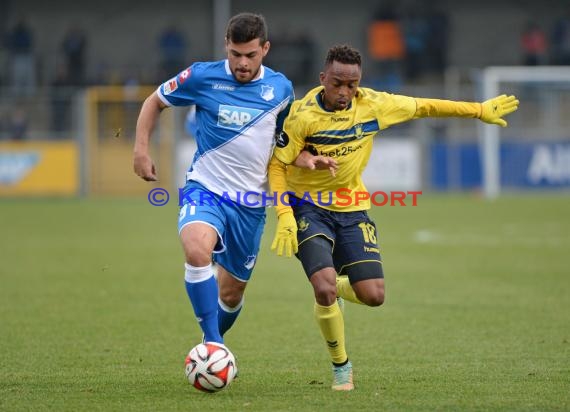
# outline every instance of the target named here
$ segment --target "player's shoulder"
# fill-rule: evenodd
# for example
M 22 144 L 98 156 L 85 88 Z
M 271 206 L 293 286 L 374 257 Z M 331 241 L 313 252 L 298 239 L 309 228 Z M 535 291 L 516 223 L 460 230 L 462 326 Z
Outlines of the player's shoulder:
M 358 100 L 365 101 L 385 101 L 390 99 L 392 95 L 390 93 L 382 91 L 378 91 L 374 89 L 365 87 L 359 87 L 358 92 L 356 96 Z
M 310 90 L 301 98 L 297 100 L 293 103 L 292 110 L 299 110 L 303 112 L 309 111 L 306 109 L 318 109 L 319 107 L 317 101 L 317 95 L 324 89 L 321 85 Z
M 284 74 L 264 65 L 264 80 L 278 85 L 292 91 L 293 87 L 292 83 Z
M 291 106 L 288 118 L 288 122 L 294 124 L 298 128 L 303 128 L 308 127 L 317 123 L 322 115 L 322 110 L 319 105 L 317 100 L 317 96 L 324 87 L 320 86 L 309 91 L 301 98 L 294 101 Z
M 268 78 L 272 78 L 272 79 L 291 83 L 291 82 L 284 74 L 269 67 L 264 65 L 263 67 L 264 69 L 264 75 Z
M 317 95 L 323 90 L 324 90 L 324 87 L 322 86 L 317 86 L 307 92 L 301 99 L 302 101 L 306 101 L 315 100 Z
M 368 88 L 359 88 L 357 96 L 357 101 L 371 105 L 376 107 L 380 104 L 383 108 L 400 107 L 408 107 L 411 105 L 415 105 L 415 97 L 390 93 L 383 91 L 379 91 Z
M 191 75 L 194 76 L 204 77 L 218 74 L 220 72 L 225 72 L 224 60 L 218 61 L 198 61 L 193 63 L 189 66 L 187 70 L 191 71 Z

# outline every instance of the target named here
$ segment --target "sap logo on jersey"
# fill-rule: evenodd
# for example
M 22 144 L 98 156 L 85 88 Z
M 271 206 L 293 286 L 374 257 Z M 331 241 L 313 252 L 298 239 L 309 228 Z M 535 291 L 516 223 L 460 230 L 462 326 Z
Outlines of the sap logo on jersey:
M 218 126 L 235 130 L 239 130 L 251 122 L 263 112 L 262 110 L 242 107 L 225 105 L 220 105 L 218 115 Z

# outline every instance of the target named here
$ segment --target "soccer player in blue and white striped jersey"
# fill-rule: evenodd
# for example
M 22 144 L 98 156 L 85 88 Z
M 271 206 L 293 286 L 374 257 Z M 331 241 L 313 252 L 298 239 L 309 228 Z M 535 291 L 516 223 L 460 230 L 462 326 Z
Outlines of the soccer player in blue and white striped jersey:
M 161 111 L 169 106 L 195 106 L 192 129 L 198 147 L 186 175 L 187 179 L 178 224 L 179 234 L 185 257 L 185 279 L 186 289 L 206 342 L 223 343 L 223 335 L 233 325 L 243 305 L 243 294 L 254 267 L 265 220 L 265 203 L 254 196 L 243 202 L 243 194 L 254 192 L 261 198 L 268 192 L 267 167 L 275 145 L 275 136 L 280 132 L 283 121 L 294 98 L 292 84 L 284 75 L 262 65 L 262 61 L 270 49 L 266 23 L 261 14 L 241 13 L 231 18 L 227 26 L 226 39 L 227 58 L 220 61 L 195 63 L 164 83 L 144 102 L 137 124 L 134 154 L 134 169 L 136 174 L 147 181 L 157 180 L 155 167 L 149 153 L 149 139 Z M 218 266 L 217 281 L 212 266 L 213 262 Z

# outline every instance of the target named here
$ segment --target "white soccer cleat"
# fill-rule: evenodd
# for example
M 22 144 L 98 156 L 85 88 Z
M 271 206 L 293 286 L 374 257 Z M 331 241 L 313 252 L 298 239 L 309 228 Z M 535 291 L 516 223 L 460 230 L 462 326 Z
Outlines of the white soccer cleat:
M 349 391 L 354 389 L 352 365 L 350 361 L 342 366 L 333 366 L 333 373 L 334 377 L 333 380 L 332 389 L 338 391 Z

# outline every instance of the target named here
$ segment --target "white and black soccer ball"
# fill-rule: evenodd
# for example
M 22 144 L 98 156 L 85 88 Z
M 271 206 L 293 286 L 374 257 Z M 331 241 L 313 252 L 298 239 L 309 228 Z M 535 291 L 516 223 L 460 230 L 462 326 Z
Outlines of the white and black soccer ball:
M 225 345 L 213 342 L 206 342 L 197 345 L 191 349 L 185 361 L 185 373 L 190 383 L 197 389 L 204 392 L 217 392 L 227 387 L 233 380 L 237 372 L 235 357 Z

